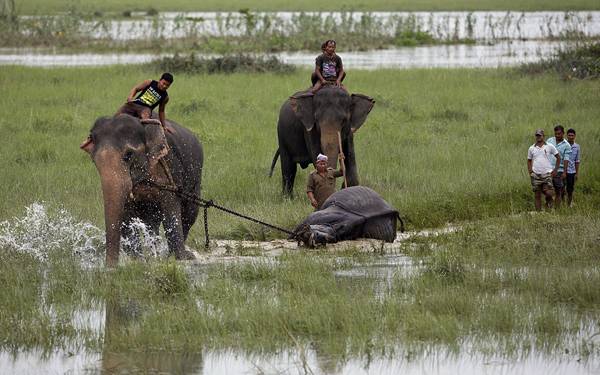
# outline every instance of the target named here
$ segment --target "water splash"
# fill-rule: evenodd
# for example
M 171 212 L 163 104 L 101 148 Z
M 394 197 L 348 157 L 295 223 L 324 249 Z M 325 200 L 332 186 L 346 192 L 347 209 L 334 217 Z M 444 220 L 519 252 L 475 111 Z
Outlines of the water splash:
M 0 248 L 30 255 L 43 262 L 47 261 L 52 253 L 67 251 L 79 258 L 84 266 L 100 265 L 104 257 L 105 231 L 89 223 L 77 221 L 66 209 L 49 210 L 44 203 L 36 202 L 26 207 L 24 215 L 0 222 Z M 166 240 L 154 234 L 139 220 L 134 220 L 129 228 L 138 233 L 139 246 L 134 254 L 123 251 L 134 247 L 134 241 L 122 239 L 121 256 L 133 255 L 138 258 L 143 257 L 162 257 L 167 255 L 168 249 Z
M 64 209 L 60 209 L 55 213 L 49 213 L 43 203 L 35 202 L 26 208 L 25 216 L 15 217 L 9 220 L 0 222 L 0 247 L 31 255 L 41 261 L 46 261 L 52 252 L 70 250 L 72 254 L 81 257 L 83 261 L 91 263 L 98 259 L 98 252 L 104 240 L 104 232 L 90 223 L 76 221 L 69 212 Z
M 149 258 L 165 257 L 169 255 L 168 245 L 166 239 L 157 234 L 154 234 L 139 218 L 134 218 L 128 227 L 129 231 L 136 232 L 138 236 L 129 239 L 123 238 L 121 240 L 121 255 L 128 255 L 140 258 Z M 133 249 L 130 251 L 127 249 Z

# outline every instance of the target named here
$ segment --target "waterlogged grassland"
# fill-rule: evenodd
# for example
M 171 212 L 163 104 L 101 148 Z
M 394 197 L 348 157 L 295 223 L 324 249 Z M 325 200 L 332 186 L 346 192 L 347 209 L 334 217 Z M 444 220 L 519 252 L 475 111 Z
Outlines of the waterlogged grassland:
M 126 10 L 141 11 L 235 11 L 242 9 L 265 11 L 337 11 L 341 9 L 367 11 L 431 11 L 452 10 L 456 11 L 465 10 L 521 10 L 525 11 L 548 10 L 577 10 L 600 9 L 599 5 L 594 0 L 569 0 L 565 1 L 553 0 L 544 1 L 538 0 L 525 0 L 521 1 L 507 0 L 460 0 L 456 1 L 440 0 L 373 0 L 369 1 L 359 0 L 344 0 L 334 3 L 313 0 L 293 2 L 280 0 L 250 1 L 243 0 L 225 1 L 208 0 L 200 2 L 189 0 L 172 0 L 168 2 L 153 0 L 142 2 L 131 0 L 108 0 L 101 2 L 86 0 L 47 0 L 41 3 L 34 0 L 17 0 L 16 4 L 19 11 L 28 14 L 34 13 L 39 14 L 62 12 L 72 8 L 88 11 L 115 12 L 122 12 Z
M 3 249 L 0 253 L 0 293 L 3 303 L 0 307 L 0 348 L 17 352 L 30 348 L 104 351 L 105 359 L 116 353 L 135 358 L 142 353 L 198 353 L 205 349 L 231 348 L 253 353 L 271 353 L 310 346 L 328 360 L 338 364 L 358 355 L 368 364 L 368 358 L 380 356 L 418 358 L 422 352 L 446 347 L 457 349 L 467 343 L 470 354 L 496 355 L 511 360 L 535 353 L 549 359 L 559 356 L 567 361 L 596 360 L 600 350 L 592 335 L 598 331 L 600 260 L 600 216 L 594 214 L 526 214 L 471 223 L 455 234 L 406 243 L 405 251 L 420 267 L 408 277 L 398 271 L 390 282 L 378 280 L 375 273 L 357 278 L 336 276 L 336 271 L 350 270 L 356 263 L 366 265 L 377 258 L 352 252 L 336 255 L 327 252 L 291 253 L 270 261 L 208 266 L 199 278 L 196 271 L 174 261 L 130 262 L 113 271 L 99 270 L 79 272 L 76 259 L 67 254 L 56 254 L 44 265 L 27 256 Z M 100 321 L 83 328 L 73 321 L 79 310 L 100 310 Z
M 600 131 L 596 125 L 600 112 L 598 101 L 600 90 L 595 81 L 563 81 L 553 74 L 526 76 L 511 70 L 408 70 L 404 71 L 351 71 L 347 84 L 350 90 L 373 96 L 377 102 L 366 123 L 355 136 L 360 182 L 376 190 L 401 212 L 410 228 L 437 227 L 446 223 L 500 216 L 533 210 L 533 199 L 526 170 L 526 152 L 533 139 L 532 130 L 543 127 L 549 134 L 556 121 L 577 129 L 583 157 L 575 207 L 582 212 L 598 206 L 600 182 L 598 162 Z M 0 185 L 0 219 L 23 215 L 24 208 L 36 200 L 63 206 L 78 218 L 103 227 L 103 212 L 99 177 L 88 156 L 77 148 L 97 116 L 113 114 L 134 84 L 159 73 L 149 68 L 125 67 L 82 69 L 37 69 L 6 67 L 0 72 L 0 84 L 8 94 L 0 97 L 0 106 L 8 110 L 0 120 L 0 128 L 5 136 L 0 139 L 0 174 L 5 182 Z M 308 70 L 290 74 L 176 75 L 167 112 L 169 117 L 192 129 L 204 143 L 205 165 L 203 176 L 203 196 L 228 207 L 291 229 L 312 211 L 303 192 L 309 168 L 298 172 L 293 200 L 281 198 L 280 163 L 272 179 L 266 176 L 276 147 L 276 125 L 279 108 L 284 99 L 308 82 Z M 210 211 L 210 233 L 214 238 L 269 238 L 281 235 L 215 211 Z M 203 242 L 202 224 L 192 228 L 190 245 L 200 247 Z

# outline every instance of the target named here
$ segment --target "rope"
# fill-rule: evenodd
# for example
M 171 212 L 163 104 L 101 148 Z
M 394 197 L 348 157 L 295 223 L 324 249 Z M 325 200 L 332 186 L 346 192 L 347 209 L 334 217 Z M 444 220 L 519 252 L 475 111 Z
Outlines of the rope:
M 208 208 L 213 207 L 230 214 L 247 220 L 287 234 L 296 239 L 297 234 L 289 230 L 263 221 L 232 210 L 217 204 L 212 200 L 206 200 L 198 197 L 196 194 L 182 191 L 179 190 L 177 186 L 158 183 L 153 181 L 148 180 L 140 182 L 140 184 L 145 184 L 154 186 L 162 190 L 165 190 L 173 192 L 180 197 L 204 208 L 204 213 L 205 239 L 206 237 L 205 247 L 208 248 L 209 244 L 208 221 Z

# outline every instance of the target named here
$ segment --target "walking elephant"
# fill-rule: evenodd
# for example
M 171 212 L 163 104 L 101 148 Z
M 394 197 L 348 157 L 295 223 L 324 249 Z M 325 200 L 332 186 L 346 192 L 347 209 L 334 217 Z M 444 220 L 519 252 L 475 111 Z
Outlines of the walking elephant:
M 203 151 L 201 144 L 192 132 L 172 121 L 168 121 L 169 132 L 165 135 L 158 120 L 145 120 L 143 124 L 139 119 L 128 115 L 120 115 L 113 117 L 101 117 L 96 120 L 91 130 L 90 137 L 80 147 L 90 155 L 99 173 L 103 193 L 106 234 L 106 265 L 115 266 L 118 262 L 121 237 L 128 240 L 129 251 L 136 253 L 140 251 L 139 234 L 129 225 L 136 217 L 143 222 L 153 234 L 158 234 L 161 222 L 164 227 L 170 252 L 175 254 L 177 259 L 188 259 L 194 256 L 185 249 L 184 243 L 191 227 L 196 220 L 199 208 L 195 203 L 180 198 L 173 190 L 160 189 L 157 185 L 175 185 L 179 191 L 194 194 L 200 198 Z
M 331 195 L 324 203 L 321 209 L 312 213 L 294 230 L 295 238 L 300 240 L 310 247 L 346 240 L 352 240 L 358 238 L 366 238 L 379 239 L 388 242 L 393 242 L 396 237 L 397 220 L 399 219 L 401 231 L 404 232 L 404 225 L 397 210 L 391 206 L 377 193 L 368 187 L 360 186 L 354 186 L 339 191 Z
M 336 168 L 339 150 L 338 133 L 340 133 L 343 152 L 345 156 L 346 175 L 348 186 L 358 185 L 359 183 L 353 139 L 353 135 L 365 121 L 375 102 L 372 98 L 359 94 L 350 94 L 344 89 L 333 86 L 325 86 L 315 94 L 308 92 L 298 92 L 288 99 L 281 107 L 277 126 L 278 134 L 278 148 L 273 159 L 270 171 L 271 177 L 278 157 L 281 157 L 282 183 L 283 194 L 292 195 L 295 177 L 298 163 L 304 169 L 310 164 L 315 162 L 318 154 L 322 153 L 328 156 L 329 167 Z

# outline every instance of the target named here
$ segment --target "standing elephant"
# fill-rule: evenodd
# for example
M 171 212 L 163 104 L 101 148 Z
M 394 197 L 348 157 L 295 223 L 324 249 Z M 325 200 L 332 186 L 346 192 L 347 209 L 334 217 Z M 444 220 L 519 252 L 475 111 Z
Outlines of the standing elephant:
M 188 259 L 194 256 L 185 249 L 184 243 L 191 227 L 196 220 L 199 208 L 195 203 L 180 198 L 174 191 L 163 190 L 147 182 L 165 185 L 174 184 L 179 191 L 190 193 L 200 197 L 203 150 L 201 144 L 191 131 L 173 122 L 167 122 L 171 132 L 166 134 L 169 149 L 165 145 L 165 136 L 158 121 L 154 120 L 147 120 L 143 123 L 137 118 L 127 115 L 120 115 L 113 117 L 102 117 L 97 119 L 91 130 L 90 137 L 80 148 L 89 153 L 100 175 L 103 196 L 106 232 L 106 264 L 114 267 L 118 262 L 121 236 L 128 241 L 130 252 L 136 253 L 140 252 L 139 233 L 128 224 L 138 217 L 154 235 L 158 234 L 161 222 L 164 227 L 170 252 L 175 254 L 177 259 Z
M 342 88 L 331 86 L 326 86 L 313 95 L 309 92 L 298 92 L 291 97 L 281 106 L 278 123 L 278 147 L 271 166 L 270 175 L 272 175 L 278 157 L 281 156 L 281 162 L 283 193 L 288 195 L 292 194 L 295 177 L 298 163 L 304 169 L 310 164 L 315 162 L 318 154 L 322 153 L 328 156 L 329 167 L 336 168 L 339 150 L 338 131 L 341 135 L 342 147 L 345 156 L 346 176 L 349 187 L 359 184 L 353 140 L 353 134 L 365 121 L 375 102 L 372 98 L 359 94 L 350 94 Z

